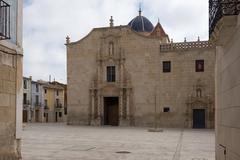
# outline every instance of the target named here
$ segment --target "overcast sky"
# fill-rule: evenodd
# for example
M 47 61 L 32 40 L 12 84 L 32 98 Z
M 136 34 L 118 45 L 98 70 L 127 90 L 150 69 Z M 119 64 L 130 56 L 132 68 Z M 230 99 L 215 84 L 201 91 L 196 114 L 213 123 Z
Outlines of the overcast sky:
M 23 41 L 24 49 L 24 76 L 33 76 L 33 80 L 41 79 L 48 80 L 49 76 L 58 81 L 66 83 L 66 52 L 64 44 L 66 35 L 70 35 L 71 41 L 76 41 L 80 39 L 90 32 L 92 28 L 107 26 L 109 26 L 109 21 L 111 15 L 114 19 L 114 25 L 127 25 L 138 13 L 139 3 L 142 3 L 142 14 L 150 20 L 155 25 L 159 18 L 160 22 L 167 33 L 175 42 L 183 41 L 185 36 L 188 41 L 195 41 L 199 35 L 202 40 L 208 40 L 208 0 L 24 0 L 24 37 Z

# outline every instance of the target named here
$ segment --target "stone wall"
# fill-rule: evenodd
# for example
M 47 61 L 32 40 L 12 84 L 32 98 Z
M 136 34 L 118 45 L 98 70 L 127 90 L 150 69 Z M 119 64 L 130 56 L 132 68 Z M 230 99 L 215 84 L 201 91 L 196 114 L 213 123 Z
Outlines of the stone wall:
M 10 5 L 10 26 L 11 40 L 0 40 L 0 160 L 16 160 L 21 159 L 21 142 L 22 120 L 22 98 L 23 94 L 22 89 L 22 58 L 23 54 L 22 45 L 22 16 L 23 0 L 6 0 Z
M 17 80 L 16 82 L 17 76 L 17 60 L 21 60 L 22 56 L 18 57 L 16 54 L 16 52 L 0 45 L 0 100 L 0 160 L 3 159 L 18 159 L 20 155 L 20 141 L 16 139 L 16 96 L 17 90 L 16 86 Z
M 198 47 L 190 46 L 184 49 L 176 49 L 168 51 L 166 50 L 160 53 L 160 61 L 159 65 L 160 69 L 159 76 L 159 108 L 160 119 L 159 120 L 160 126 L 179 127 L 184 127 L 193 128 L 193 109 L 205 109 L 206 113 L 206 128 L 214 128 L 214 96 L 215 88 L 214 77 L 215 55 L 215 51 L 209 44 L 208 47 Z M 204 72 L 196 72 L 195 67 L 195 60 L 204 60 Z M 171 73 L 163 73 L 162 68 L 162 61 L 171 61 Z M 163 110 L 164 107 L 170 107 L 170 113 L 164 113 Z M 201 95 L 197 97 L 197 89 L 201 89 Z M 187 42 L 183 42 L 182 46 L 183 45 L 189 43 Z
M 226 16 L 221 19 L 218 23 L 214 31 L 212 39 L 216 42 L 216 53 L 217 57 L 216 64 L 216 160 L 235 160 L 240 159 L 240 108 L 240 69 L 240 15 L 237 16 Z

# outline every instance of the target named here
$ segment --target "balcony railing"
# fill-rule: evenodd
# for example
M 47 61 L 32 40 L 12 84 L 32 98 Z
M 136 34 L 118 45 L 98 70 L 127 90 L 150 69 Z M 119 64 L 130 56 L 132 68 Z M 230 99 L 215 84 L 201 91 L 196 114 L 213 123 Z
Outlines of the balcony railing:
M 10 39 L 10 5 L 5 2 L 2 0 L 0 0 L 0 40 L 9 39 Z
M 23 100 L 23 105 L 30 105 L 30 101 L 28 100 Z
M 240 13 L 240 0 L 209 0 L 209 33 L 210 37 L 213 31 L 216 26 L 217 22 L 224 16 L 237 15 Z
M 41 103 L 40 102 L 36 102 L 34 103 L 35 107 L 41 106 Z
M 177 43 L 173 43 L 161 44 L 160 47 L 160 51 L 163 52 L 180 51 L 182 51 L 194 49 L 201 49 L 210 48 L 213 46 L 207 41 L 197 41 L 195 42 L 187 42 Z
M 55 108 L 59 108 L 59 109 L 63 108 L 63 105 L 59 103 L 60 104 L 55 104 Z

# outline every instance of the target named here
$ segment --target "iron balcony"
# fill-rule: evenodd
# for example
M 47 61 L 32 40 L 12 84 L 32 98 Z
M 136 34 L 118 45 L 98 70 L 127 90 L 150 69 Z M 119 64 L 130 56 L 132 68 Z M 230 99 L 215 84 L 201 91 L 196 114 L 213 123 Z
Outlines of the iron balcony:
M 238 15 L 240 11 L 240 0 L 209 0 L 209 35 L 210 37 L 215 28 L 218 21 L 224 16 Z

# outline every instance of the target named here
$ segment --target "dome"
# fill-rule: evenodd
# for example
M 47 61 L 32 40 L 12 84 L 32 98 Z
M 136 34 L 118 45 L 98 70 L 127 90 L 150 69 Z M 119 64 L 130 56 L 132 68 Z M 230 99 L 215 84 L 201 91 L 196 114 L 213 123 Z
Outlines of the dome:
M 145 17 L 141 15 L 141 11 L 139 11 L 139 16 L 135 17 L 134 19 L 129 22 L 128 26 L 129 26 L 134 30 L 138 32 L 152 32 L 152 31 L 154 28 L 153 24 Z

